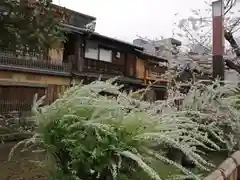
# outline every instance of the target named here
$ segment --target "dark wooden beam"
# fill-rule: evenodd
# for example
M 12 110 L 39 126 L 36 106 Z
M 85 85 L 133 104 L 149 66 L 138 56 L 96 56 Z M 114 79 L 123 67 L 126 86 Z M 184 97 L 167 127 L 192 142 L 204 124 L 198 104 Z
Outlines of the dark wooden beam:
M 30 83 L 16 82 L 0 80 L 1 87 L 2 86 L 17 86 L 24 87 L 39 88 L 46 88 L 49 86 L 46 84 L 34 83 Z
M 78 34 L 77 37 L 75 48 L 76 48 L 76 58 L 77 64 L 76 62 L 77 67 L 77 71 L 82 72 L 84 67 L 84 62 L 85 46 L 85 41 L 86 43 L 85 39 L 82 38 L 82 35 Z

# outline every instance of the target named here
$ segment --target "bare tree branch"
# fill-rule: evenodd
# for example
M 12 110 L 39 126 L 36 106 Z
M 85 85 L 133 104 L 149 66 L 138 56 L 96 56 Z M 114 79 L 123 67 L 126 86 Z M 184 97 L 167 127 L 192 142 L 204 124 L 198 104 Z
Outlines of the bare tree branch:
M 233 49 L 237 57 L 240 57 L 240 50 L 238 45 L 233 36 L 232 32 L 228 31 L 225 30 L 224 32 L 224 36 L 225 38 L 229 43 Z
M 235 63 L 228 59 L 226 59 L 225 62 L 226 62 L 226 66 L 230 68 L 231 69 L 236 70 L 240 75 L 240 65 L 235 64 Z
M 233 8 L 236 3 L 236 0 L 227 0 L 227 2 L 225 4 L 224 11 L 224 15 L 225 15 Z
M 183 27 L 184 29 L 193 39 L 194 40 L 208 52 L 211 52 L 211 50 L 205 46 L 199 41 L 195 38 L 194 37 L 187 29 L 184 25 Z

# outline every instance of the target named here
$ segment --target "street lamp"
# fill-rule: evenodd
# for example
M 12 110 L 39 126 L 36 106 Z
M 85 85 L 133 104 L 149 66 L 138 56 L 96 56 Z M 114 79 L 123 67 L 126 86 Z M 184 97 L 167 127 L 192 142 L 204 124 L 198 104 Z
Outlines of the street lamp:
M 224 4 L 222 0 L 219 0 L 212 3 L 212 30 L 213 34 L 212 44 L 212 60 L 213 76 L 214 80 L 216 78 L 221 78 L 219 79 L 224 80 L 224 62 L 223 58 L 224 50 Z

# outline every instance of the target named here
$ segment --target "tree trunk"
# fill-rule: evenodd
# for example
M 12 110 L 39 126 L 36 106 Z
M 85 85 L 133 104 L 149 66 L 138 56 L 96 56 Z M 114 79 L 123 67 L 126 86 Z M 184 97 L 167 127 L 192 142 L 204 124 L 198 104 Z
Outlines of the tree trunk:
M 227 32 L 225 29 L 224 34 L 225 39 L 229 42 L 229 43 L 234 50 L 235 53 L 237 57 L 240 57 L 240 49 L 238 45 L 233 36 L 232 32 Z M 230 60 L 226 59 L 225 62 L 226 62 L 226 66 L 230 68 L 230 69 L 234 69 L 236 71 L 240 74 L 240 65 L 236 64 Z
M 224 36 L 225 38 L 229 43 L 234 50 L 235 53 L 237 57 L 240 57 L 240 51 L 239 47 L 232 34 L 232 32 L 230 32 L 224 31 Z

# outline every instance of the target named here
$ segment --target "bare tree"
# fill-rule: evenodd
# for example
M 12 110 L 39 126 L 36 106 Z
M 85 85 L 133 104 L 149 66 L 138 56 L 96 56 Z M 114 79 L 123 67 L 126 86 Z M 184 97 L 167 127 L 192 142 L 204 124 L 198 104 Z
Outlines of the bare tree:
M 208 8 L 204 9 L 196 9 L 192 10 L 192 16 L 182 19 L 175 24 L 177 28 L 174 35 L 179 37 L 183 39 L 188 42 L 186 45 L 188 47 L 188 51 L 194 52 L 196 51 L 195 46 L 201 47 L 202 51 L 196 53 L 203 55 L 207 55 L 211 56 L 212 44 L 212 19 L 211 6 L 210 8 L 211 3 L 206 3 Z M 240 49 L 234 36 L 236 35 L 240 28 L 240 17 L 236 13 L 240 12 L 235 9 L 236 4 L 236 0 L 223 0 L 225 5 L 224 8 L 225 21 L 224 22 L 224 35 L 226 42 L 226 47 L 225 61 L 228 68 L 236 70 L 240 75 L 240 66 L 237 62 L 240 56 Z
M 178 76 L 180 80 L 186 80 L 193 79 L 193 74 L 204 75 L 211 79 L 211 64 L 207 65 L 199 65 L 196 59 L 206 58 L 211 57 L 212 45 L 212 11 L 211 2 L 206 2 L 206 9 L 196 9 L 192 10 L 192 15 L 186 18 L 178 20 L 175 24 L 175 28 L 173 36 L 182 39 L 186 43 L 180 48 L 170 44 L 161 44 L 161 48 L 155 49 L 153 47 L 150 53 L 167 59 L 171 62 L 169 68 L 174 72 L 175 76 Z M 236 9 L 234 9 L 236 5 L 236 0 L 223 0 L 225 5 L 224 10 L 225 19 L 224 24 L 225 29 L 224 34 L 226 41 L 226 53 L 224 57 L 227 57 L 225 61 L 228 68 L 236 70 L 240 75 L 240 65 L 236 62 L 240 56 L 240 49 L 235 38 L 234 37 L 240 28 L 240 16 L 236 15 Z M 159 47 L 159 40 L 164 39 L 162 38 L 152 40 L 147 38 L 138 37 L 149 43 L 154 47 Z M 202 52 L 198 52 L 196 47 L 200 48 Z

